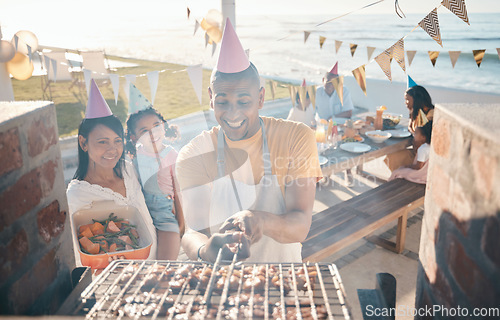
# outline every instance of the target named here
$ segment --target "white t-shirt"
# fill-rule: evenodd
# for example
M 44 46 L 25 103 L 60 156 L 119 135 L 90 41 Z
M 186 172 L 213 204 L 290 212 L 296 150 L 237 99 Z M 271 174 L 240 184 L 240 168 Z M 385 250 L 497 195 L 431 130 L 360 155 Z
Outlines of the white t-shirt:
M 323 86 L 319 86 L 316 91 L 315 102 L 317 115 L 322 119 L 328 120 L 336 115 L 346 111 L 353 110 L 354 108 L 353 104 L 351 99 L 349 90 L 344 86 L 343 89 L 343 104 L 341 104 L 338 94 L 334 91 L 330 97 L 326 92 Z
M 315 116 L 314 109 L 310 103 L 306 110 L 302 110 L 296 107 L 292 107 L 287 118 L 287 120 L 295 121 L 304 123 L 305 124 L 310 127 L 315 125 Z
M 420 162 L 425 162 L 429 159 L 430 151 L 430 146 L 428 143 L 424 143 L 418 148 L 417 153 L 417 161 Z
M 127 205 L 136 207 L 143 218 L 152 236 L 153 242 L 148 259 L 156 259 L 157 241 L 156 230 L 146 205 L 142 191 L 134 167 L 130 162 L 126 161 L 125 170 L 123 170 L 123 174 L 126 191 L 126 198 L 110 189 L 95 184 L 91 184 L 86 181 L 74 179 L 70 181 L 66 192 L 68 203 L 70 216 L 77 211 L 92 204 L 92 202 L 109 200 L 113 200 L 118 205 Z M 78 251 L 74 249 L 76 266 L 81 266 L 81 263 Z M 74 246 L 79 245 L 74 240 Z M 76 233 L 76 230 L 71 231 Z

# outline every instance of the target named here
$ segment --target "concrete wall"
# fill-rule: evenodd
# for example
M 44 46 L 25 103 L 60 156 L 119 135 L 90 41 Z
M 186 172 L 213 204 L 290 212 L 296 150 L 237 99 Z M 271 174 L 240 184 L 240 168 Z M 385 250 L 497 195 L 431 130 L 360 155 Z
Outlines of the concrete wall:
M 472 317 L 473 308 L 484 308 L 482 312 L 498 312 L 490 319 L 500 319 L 500 139 L 500 104 L 492 105 L 466 104 L 437 105 L 434 120 L 425 204 L 425 213 L 423 221 L 419 255 L 420 263 L 417 282 L 416 307 L 421 308 L 441 306 L 458 313 L 458 307 L 467 308 L 470 317 L 456 317 L 466 319 L 478 319 L 482 317 Z M 454 318 L 451 314 L 439 313 L 433 315 L 435 319 Z M 423 316 L 416 319 L 427 319 L 431 317 Z
M 0 102 L 0 314 L 53 314 L 71 290 L 70 272 L 74 266 L 74 262 L 70 232 L 62 232 L 69 229 L 69 221 L 66 214 L 68 208 L 66 199 L 61 157 L 59 147 L 57 120 L 54 105 L 50 102 Z

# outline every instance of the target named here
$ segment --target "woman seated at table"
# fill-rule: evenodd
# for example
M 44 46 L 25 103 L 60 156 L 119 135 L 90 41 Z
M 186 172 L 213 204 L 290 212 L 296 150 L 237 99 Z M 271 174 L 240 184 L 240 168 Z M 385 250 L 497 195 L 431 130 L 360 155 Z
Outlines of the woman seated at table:
M 423 126 L 428 122 L 433 119 L 434 111 L 434 105 L 432 104 L 432 100 L 426 89 L 421 86 L 417 85 L 407 89 L 404 96 L 406 105 L 409 111 L 409 119 L 408 130 L 414 135 L 417 127 Z M 391 171 L 393 171 L 402 166 L 408 166 L 412 164 L 416 154 L 416 148 L 412 147 L 389 155 L 383 160 Z
M 125 161 L 124 152 L 124 130 L 120 120 L 113 115 L 106 102 L 92 79 L 86 114 L 79 127 L 78 138 L 78 156 L 79 162 L 74 178 L 68 185 L 67 194 L 70 216 L 79 210 L 90 207 L 93 202 L 104 201 L 113 201 L 118 207 L 127 205 L 136 207 L 144 221 L 153 239 L 153 243 L 148 259 L 155 259 L 157 254 L 157 247 L 156 230 L 146 205 L 134 168 L 130 163 Z M 79 244 L 75 241 L 74 246 L 76 266 L 81 266 L 77 247 Z

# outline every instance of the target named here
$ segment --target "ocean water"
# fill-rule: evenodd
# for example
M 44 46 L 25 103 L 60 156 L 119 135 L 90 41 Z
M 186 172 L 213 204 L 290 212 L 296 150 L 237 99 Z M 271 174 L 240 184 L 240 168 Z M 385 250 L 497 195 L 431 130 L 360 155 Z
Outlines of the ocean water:
M 250 57 L 263 76 L 293 80 L 299 83 L 304 77 L 308 83 L 320 83 L 324 72 L 330 69 L 335 61 L 339 61 L 339 73 L 352 77 L 352 70 L 365 64 L 367 78 L 388 79 L 373 58 L 405 35 L 405 50 L 418 50 L 410 67 L 406 60 L 406 70 L 417 83 L 423 85 L 433 85 L 466 90 L 494 93 L 500 93 L 500 62 L 496 48 L 500 48 L 500 13 L 469 14 L 470 26 L 444 8 L 438 10 L 443 48 L 419 27 L 412 31 L 425 14 L 412 14 L 401 20 L 396 14 L 374 15 L 352 14 L 320 26 L 315 25 L 330 19 L 336 15 L 306 15 L 296 16 L 276 15 L 254 16 L 236 16 L 237 32 L 245 49 L 250 49 Z M 107 21 L 96 24 L 74 24 L 67 28 L 58 28 L 57 32 L 42 25 L 36 31 L 41 44 L 76 49 L 104 49 L 107 54 L 191 65 L 202 63 L 204 68 L 213 68 L 218 52 L 212 53 L 212 46 L 205 47 L 204 33 L 201 28 L 194 34 L 194 18 L 187 21 L 186 17 L 161 18 L 161 15 L 114 18 L 111 14 Z M 406 75 L 394 60 L 392 66 L 392 80 L 406 82 Z M 472 53 L 473 49 L 487 49 L 480 68 L 476 66 Z M 449 49 L 463 51 L 453 69 L 448 54 Z M 434 68 L 431 63 L 427 51 L 441 51 Z M 370 63 L 367 58 L 367 46 L 377 47 Z M 350 52 L 349 43 L 359 45 L 353 57 Z M 321 50 L 319 46 L 319 35 L 328 38 Z M 335 40 L 343 41 L 340 51 L 335 53 Z M 304 43 L 305 30 L 312 32 L 308 40 Z

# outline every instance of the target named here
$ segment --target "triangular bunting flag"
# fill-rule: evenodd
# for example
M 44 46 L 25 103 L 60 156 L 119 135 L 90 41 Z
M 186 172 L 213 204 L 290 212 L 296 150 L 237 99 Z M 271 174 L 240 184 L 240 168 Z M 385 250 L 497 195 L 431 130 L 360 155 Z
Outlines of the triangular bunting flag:
M 212 56 L 213 56 L 216 50 L 217 44 L 218 43 L 214 42 L 212 44 Z
M 313 86 L 307 86 L 307 92 L 311 101 L 311 105 L 312 105 L 314 109 L 315 105 L 315 102 L 316 86 L 312 85 Z
M 310 35 L 311 32 L 305 31 L 304 32 L 304 42 L 305 44 L 307 40 Z
M 402 38 L 392 46 L 393 50 L 392 49 L 392 54 L 397 63 L 398 63 L 404 72 L 406 72 L 405 67 L 404 52 L 404 38 Z
M 92 71 L 88 69 L 83 69 L 84 79 L 85 84 L 87 92 L 88 97 L 89 96 L 90 90 L 90 84 L 92 76 Z
M 336 52 L 337 54 L 342 44 L 342 41 L 335 40 L 335 44 Z
M 290 95 L 292 102 L 293 107 L 295 107 L 296 103 L 296 99 L 295 99 L 297 91 L 296 92 L 296 87 L 291 85 L 287 88 L 289 88 Z
M 386 50 L 377 56 L 376 55 L 375 59 L 381 68 L 382 70 L 391 82 L 392 82 L 391 72 L 391 68 L 390 63 L 391 63 L 390 52 L 389 50 Z
M 191 11 L 190 10 L 188 6 L 187 8 L 187 18 L 189 21 Z
M 200 25 L 197 19 L 195 22 L 195 24 L 193 36 L 195 35 Z
M 202 66 L 203 65 L 199 64 L 198 65 L 190 66 L 187 68 L 187 72 L 192 85 L 194 89 L 200 104 L 201 106 L 202 100 L 202 71 Z
M 357 47 L 357 44 L 350 44 L 350 48 L 351 56 L 353 57 Z
M 354 70 L 352 72 L 358 84 L 363 91 L 366 97 L 367 93 L 366 88 L 366 78 L 365 65 L 363 65 Z
M 27 45 L 28 55 L 30 63 L 32 60 L 32 49 L 30 45 Z
M 250 52 L 250 49 L 246 49 L 245 52 L 245 53 L 249 59 Z
M 113 90 L 115 99 L 115 105 L 117 105 L 117 102 L 119 94 L 119 75 L 117 74 L 109 74 L 110 81 L 112 85 Z
M 367 47 L 367 55 L 368 61 L 370 60 L 373 53 L 376 48 L 374 47 Z
M 54 59 L 49 58 L 50 60 L 50 64 L 52 65 L 54 78 L 54 83 L 56 82 L 57 78 L 57 70 L 58 66 L 57 65 L 57 61 Z
M 438 57 L 440 53 L 439 51 L 428 51 L 428 54 L 433 66 L 434 68 L 435 66 L 435 64 Z
M 454 68 L 459 56 L 461 53 L 461 51 L 449 51 L 449 54 L 452 66 Z
M 157 90 L 159 79 L 159 71 L 151 71 L 146 73 L 150 87 L 151 95 L 151 104 L 155 105 L 154 104 L 154 102 Z
M 465 22 L 470 25 L 467 14 L 467 11 L 466 6 L 464 0 L 444 0 L 440 3 L 448 9 L 453 13 L 460 18 Z
M 412 50 L 410 51 L 406 51 L 408 59 L 408 63 L 410 67 L 411 65 L 411 64 L 414 58 L 417 51 Z
M 424 19 L 419 22 L 419 26 L 431 36 L 438 44 L 442 46 L 442 41 L 441 39 L 439 25 L 437 12 L 437 8 L 436 8 L 430 12 Z
M 320 49 L 322 49 L 323 45 L 326 40 L 326 37 L 322 36 L 320 36 L 319 39 Z
M 205 48 L 206 48 L 208 44 L 210 39 L 208 33 L 205 33 Z
M 17 35 L 14 35 L 14 42 L 16 51 L 18 50 L 18 46 L 19 38 Z
M 50 59 L 49 57 L 44 55 L 45 68 L 47 72 L 47 76 L 49 76 L 50 68 Z
M 484 57 L 485 53 L 486 50 L 484 49 L 480 50 L 473 50 L 473 52 L 474 58 L 478 67 L 479 68 L 482 61 Z
M 331 82 L 333 85 L 341 103 L 342 106 L 343 104 L 343 82 L 344 76 L 340 76 L 332 79 Z
M 301 110 L 305 110 L 305 107 L 304 103 L 306 99 L 307 89 L 305 86 L 297 86 L 295 90 L 299 93 L 299 97 L 301 102 Z
M 275 100 L 276 91 L 277 87 L 277 85 L 276 81 L 272 80 L 270 80 L 270 88 L 272 99 Z
M 126 81 L 125 82 L 125 92 L 127 99 L 128 100 L 129 100 L 129 96 L 130 92 L 129 93 L 130 87 L 130 83 L 135 83 L 136 79 L 136 75 L 132 74 L 128 74 L 124 76 Z

